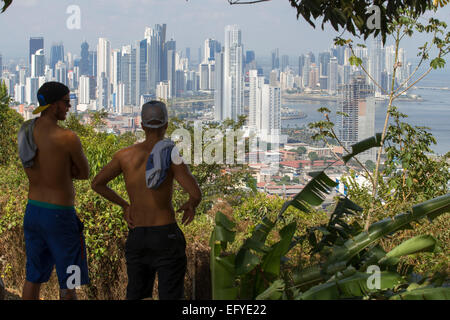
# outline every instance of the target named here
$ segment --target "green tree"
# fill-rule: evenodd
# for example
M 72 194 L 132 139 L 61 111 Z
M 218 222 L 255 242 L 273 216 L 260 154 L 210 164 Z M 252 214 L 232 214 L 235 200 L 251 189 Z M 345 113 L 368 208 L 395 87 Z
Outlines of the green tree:
M 17 138 L 17 134 L 23 120 L 23 119 L 19 113 L 9 107 L 10 99 L 7 88 L 4 82 L 2 80 L 0 83 L 0 151 L 0 165 L 6 165 L 13 159 L 18 159 Z
M 308 156 L 311 161 L 315 161 L 319 159 L 319 157 L 316 152 L 312 152 L 308 153 Z
M 302 155 L 306 153 L 307 151 L 307 149 L 305 147 L 301 146 L 297 148 L 296 151 L 299 155 Z

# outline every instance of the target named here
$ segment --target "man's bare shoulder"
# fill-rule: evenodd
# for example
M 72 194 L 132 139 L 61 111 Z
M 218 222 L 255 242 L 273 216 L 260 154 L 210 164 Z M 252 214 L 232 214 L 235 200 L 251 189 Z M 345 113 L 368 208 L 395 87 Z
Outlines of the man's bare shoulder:
M 114 158 L 115 158 L 120 161 L 126 161 L 134 156 L 140 151 L 141 147 L 141 143 L 137 143 L 137 144 L 132 145 L 124 148 L 118 151 L 114 154 Z

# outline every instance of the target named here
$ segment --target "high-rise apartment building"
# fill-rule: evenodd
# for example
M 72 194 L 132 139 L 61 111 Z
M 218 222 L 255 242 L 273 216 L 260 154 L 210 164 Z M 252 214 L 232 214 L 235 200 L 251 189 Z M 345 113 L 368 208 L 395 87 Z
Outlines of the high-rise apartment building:
M 64 47 L 63 43 L 57 43 L 52 45 L 50 53 L 50 59 L 49 63 L 50 67 L 54 70 L 55 66 L 58 61 L 63 61 L 64 63 Z
M 347 147 L 357 142 L 375 135 L 375 99 L 373 86 L 367 83 L 364 76 L 358 76 L 353 78 L 349 84 L 343 85 L 339 88 L 341 99 L 337 110 L 344 113 L 348 116 L 339 115 L 337 121 L 337 131 L 340 139 Z M 364 162 L 368 160 L 374 161 L 375 155 L 374 149 L 371 149 L 361 154 L 357 157 Z
M 338 86 L 338 59 L 335 57 L 331 57 L 333 58 L 330 58 L 329 66 L 328 85 L 328 90 L 329 94 L 334 94 L 337 92 Z
M 111 78 L 111 46 L 110 41 L 104 38 L 99 38 L 98 44 L 97 47 L 97 76 L 100 80 L 101 77 L 107 78 L 110 82 Z M 99 79 L 97 83 L 100 83 Z M 104 74 L 102 77 L 102 73 Z
M 84 75 L 89 76 L 93 74 L 90 72 L 89 63 L 89 45 L 87 42 L 83 42 L 81 45 L 81 58 L 79 64 L 80 71 L 80 75 Z
M 277 47 L 276 49 L 272 51 L 272 66 L 271 70 L 277 69 L 280 68 L 279 54 L 279 50 Z
M 368 73 L 371 75 L 372 79 L 367 77 L 367 82 L 373 85 L 375 89 L 375 95 L 379 95 L 382 93 L 379 85 L 381 85 L 381 74 L 384 68 L 384 51 L 382 48 L 382 44 L 381 35 L 379 35 L 371 41 L 371 45 L 369 59 L 369 68 Z
M 224 67 L 224 112 L 225 118 L 229 118 L 236 121 L 240 115 L 244 114 L 243 101 L 243 94 L 244 88 L 242 67 L 243 67 L 242 58 L 243 60 L 243 48 L 241 32 L 240 28 L 236 25 L 229 25 L 225 27 Z
M 78 95 L 80 104 L 89 104 L 90 102 L 90 77 L 85 75 L 82 75 L 81 77 L 80 75 Z
M 33 55 L 32 53 L 31 64 L 31 77 L 34 78 L 44 76 L 45 66 L 45 59 L 44 50 L 42 49 L 38 49 Z
M 41 50 L 39 49 L 44 49 L 44 38 L 42 37 L 31 37 L 29 41 L 29 64 L 31 67 L 31 61 L 32 55 L 36 53 L 36 51 Z

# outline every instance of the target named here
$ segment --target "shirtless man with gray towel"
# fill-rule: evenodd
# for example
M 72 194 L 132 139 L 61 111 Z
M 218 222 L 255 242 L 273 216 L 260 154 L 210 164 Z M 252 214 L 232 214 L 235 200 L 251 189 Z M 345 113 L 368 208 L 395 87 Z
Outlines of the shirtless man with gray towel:
M 177 211 L 185 211 L 181 223 L 188 224 L 194 219 L 195 209 L 201 201 L 201 192 L 197 182 L 179 156 L 172 142 L 164 137 L 168 124 L 167 110 L 164 103 L 157 101 L 152 101 L 143 105 L 141 114 L 142 118 L 142 127 L 145 132 L 146 137 L 145 141 L 121 150 L 116 153 L 111 160 L 94 179 L 91 187 L 102 196 L 123 208 L 129 228 L 125 254 L 127 266 L 128 282 L 126 298 L 132 300 L 151 298 L 156 271 L 158 275 L 158 291 L 160 300 L 166 299 L 175 300 L 184 299 L 184 280 L 187 262 L 185 251 L 186 244 L 184 236 L 177 224 L 172 204 L 173 182 L 174 178 L 190 196 L 189 200 Z M 123 173 L 130 204 L 107 186 L 108 182 Z

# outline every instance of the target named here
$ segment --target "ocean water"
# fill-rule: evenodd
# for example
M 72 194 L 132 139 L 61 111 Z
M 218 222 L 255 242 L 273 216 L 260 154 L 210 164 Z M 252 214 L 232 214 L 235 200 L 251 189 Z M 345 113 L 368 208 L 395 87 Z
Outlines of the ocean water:
M 416 126 L 428 126 L 436 140 L 437 144 L 432 146 L 433 151 L 439 154 L 444 154 L 450 150 L 450 90 L 436 90 L 428 89 L 430 87 L 446 87 L 450 88 L 450 72 L 446 71 L 433 71 L 415 86 L 422 87 L 427 87 L 427 89 L 420 88 L 408 90 L 408 94 L 416 94 L 421 96 L 425 100 L 421 101 L 394 101 L 394 105 L 399 109 L 397 110 L 409 116 L 404 121 Z M 336 114 L 337 104 L 332 102 L 320 102 L 312 101 L 306 102 L 283 104 L 293 109 L 299 110 L 305 113 L 307 117 L 303 119 L 289 120 L 283 120 L 282 123 L 283 128 L 292 127 L 299 127 L 306 126 L 308 123 L 324 119 L 321 113 L 317 112 L 317 109 L 324 106 L 331 110 L 330 121 L 336 120 Z M 381 132 L 384 124 L 387 107 L 387 103 L 377 102 L 375 114 L 375 120 L 376 132 Z

